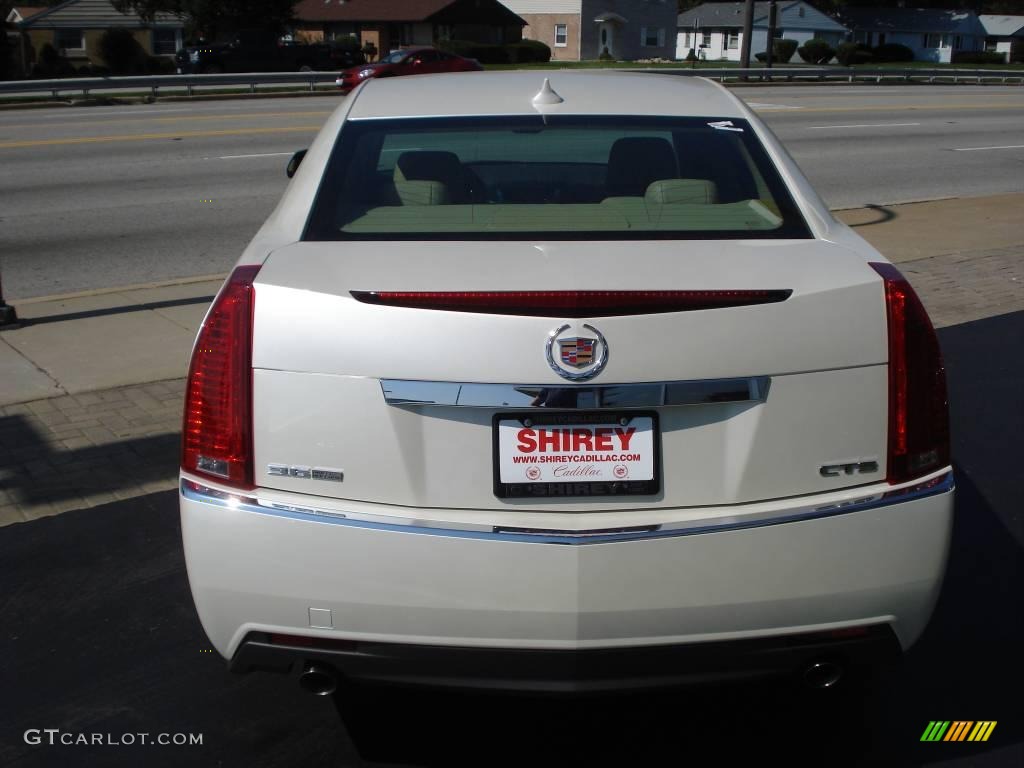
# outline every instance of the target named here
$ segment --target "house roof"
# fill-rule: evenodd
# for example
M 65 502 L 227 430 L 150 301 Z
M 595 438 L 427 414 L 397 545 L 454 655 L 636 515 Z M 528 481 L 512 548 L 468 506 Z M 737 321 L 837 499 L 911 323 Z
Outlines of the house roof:
M 405 23 L 426 21 L 446 11 L 472 16 L 475 23 L 483 17 L 506 16 L 509 25 L 525 25 L 524 21 L 497 0 L 477 0 L 469 7 L 462 7 L 459 0 L 302 0 L 294 6 L 294 15 L 297 20 L 309 22 L 386 22 Z
M 975 12 L 937 9 L 854 7 L 846 7 L 840 13 L 840 17 L 847 26 L 856 30 L 873 30 L 887 32 L 956 33 L 974 35 L 984 35 L 985 31 Z
M 295 5 L 294 14 L 296 18 L 305 21 L 354 21 L 412 22 L 423 21 L 452 4 L 456 0 L 302 0 Z
M 67 0 L 61 4 L 44 9 L 18 23 L 20 28 L 90 28 L 172 26 L 181 27 L 185 24 L 182 18 L 166 13 L 157 13 L 152 22 L 144 21 L 138 14 L 131 11 L 124 13 L 117 11 L 110 0 Z
M 742 28 L 745 2 L 707 2 L 678 15 L 677 24 L 679 28 L 693 28 L 695 24 L 700 28 Z M 777 23 L 780 28 L 843 32 L 847 31 L 843 25 L 802 0 L 777 3 Z M 770 2 L 754 2 L 754 28 L 767 28 Z
M 1024 16 L 988 14 L 980 14 L 979 19 L 988 36 L 1015 36 L 1019 37 L 1024 36 Z
M 10 23 L 20 22 L 47 9 L 47 6 L 13 6 L 7 16 L 6 21 Z

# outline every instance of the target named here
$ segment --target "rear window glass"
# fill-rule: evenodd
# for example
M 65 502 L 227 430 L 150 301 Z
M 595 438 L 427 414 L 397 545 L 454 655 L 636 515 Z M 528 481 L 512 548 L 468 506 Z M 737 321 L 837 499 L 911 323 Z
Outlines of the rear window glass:
M 571 239 L 808 238 L 809 232 L 792 199 L 747 122 L 733 118 L 565 117 L 536 115 L 515 117 L 354 120 L 346 122 L 325 172 L 306 230 L 306 240 Z

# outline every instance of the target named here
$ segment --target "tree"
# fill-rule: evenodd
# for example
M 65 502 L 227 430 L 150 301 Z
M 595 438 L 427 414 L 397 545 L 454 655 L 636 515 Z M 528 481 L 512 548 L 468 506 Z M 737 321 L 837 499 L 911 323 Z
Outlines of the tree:
M 260 29 L 280 33 L 293 17 L 294 0 L 113 0 L 114 6 L 121 12 L 132 10 L 147 20 L 152 20 L 157 13 L 170 13 L 185 17 L 190 35 L 215 39 L 233 34 L 244 29 Z

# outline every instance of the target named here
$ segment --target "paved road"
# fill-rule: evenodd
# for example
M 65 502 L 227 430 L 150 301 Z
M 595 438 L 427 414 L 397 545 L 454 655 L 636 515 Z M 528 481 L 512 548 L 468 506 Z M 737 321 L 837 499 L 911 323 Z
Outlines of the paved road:
M 338 99 L 321 97 L 0 112 L 0 242 L 5 296 L 16 299 L 226 271 L 276 202 L 285 186 L 283 167 L 291 151 L 306 146 Z M 838 207 L 943 197 L 1024 191 L 1024 129 L 1024 88 L 1011 86 L 772 86 L 736 89 L 764 115 L 829 202 Z
M 1024 637 L 1024 524 L 1019 501 L 1019 458 L 1024 416 L 1018 401 L 1024 363 L 1013 351 L 1024 346 L 1024 311 L 940 330 L 949 372 L 958 493 L 951 564 L 933 620 L 903 666 L 873 692 L 811 697 L 783 688 L 745 686 L 668 695 L 557 700 L 397 696 L 380 710 L 357 709 L 382 727 L 383 737 L 362 742 L 391 752 L 387 759 L 409 765 L 542 766 L 764 764 L 849 766 L 928 765 L 1017 768 L 1024 763 L 1024 721 L 1020 720 Z M 192 607 L 182 557 L 174 491 L 0 528 L 0 764 L 23 768 L 72 765 L 137 766 L 357 766 L 361 762 L 330 701 L 302 694 L 293 680 L 271 675 L 231 676 L 209 649 Z M 202 733 L 202 746 L 96 747 L 27 745 L 23 731 L 48 727 L 73 734 Z M 919 740 L 929 720 L 997 720 L 989 744 L 922 744 Z

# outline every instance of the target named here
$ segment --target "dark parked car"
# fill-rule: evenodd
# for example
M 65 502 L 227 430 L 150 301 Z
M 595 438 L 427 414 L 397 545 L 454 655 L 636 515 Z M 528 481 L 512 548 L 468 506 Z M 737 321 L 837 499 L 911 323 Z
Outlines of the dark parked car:
M 253 72 L 326 71 L 356 66 L 365 62 L 365 56 L 359 49 L 323 43 L 305 44 L 240 36 L 229 42 L 219 43 L 202 42 L 179 50 L 175 57 L 177 71 L 182 74 L 192 74 L 234 72 Z
M 448 52 L 428 47 L 419 47 L 399 50 L 389 54 L 376 63 L 354 66 L 342 71 L 336 83 L 345 94 L 365 80 L 376 77 L 385 77 L 450 72 L 482 71 L 483 67 L 477 60 L 467 58 Z

